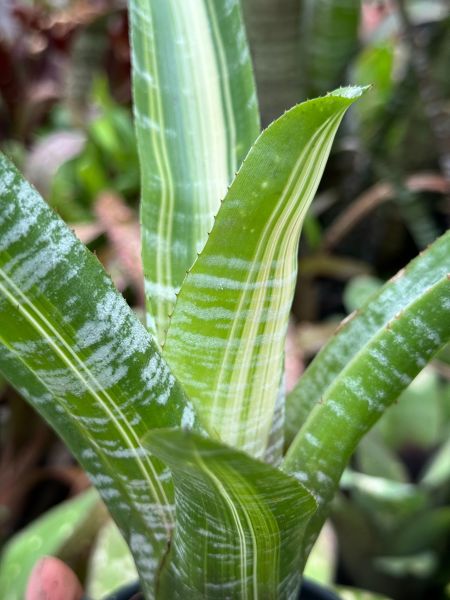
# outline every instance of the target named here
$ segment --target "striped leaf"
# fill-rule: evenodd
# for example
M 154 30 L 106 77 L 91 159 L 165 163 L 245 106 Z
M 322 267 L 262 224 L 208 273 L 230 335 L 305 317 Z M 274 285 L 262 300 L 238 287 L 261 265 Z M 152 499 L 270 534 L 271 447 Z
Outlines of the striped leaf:
M 141 208 L 143 261 L 145 274 L 149 328 L 162 342 L 178 290 L 188 269 L 205 242 L 220 202 L 234 174 L 259 132 L 259 117 L 250 58 L 238 0 L 130 0 L 130 13 L 132 36 L 134 103 L 137 137 L 141 165 L 142 199 Z
M 343 88 L 326 97 L 307 102 L 292 109 L 272 125 L 258 138 L 232 184 L 220 209 L 207 244 L 183 283 L 172 318 L 163 352 L 195 405 L 204 425 L 213 436 L 232 446 L 242 449 L 257 457 L 263 456 L 267 445 L 282 374 L 284 342 L 296 278 L 297 248 L 303 219 L 317 189 L 334 136 L 345 111 L 362 92 L 361 88 Z
M 201 598 L 214 600 L 236 598 L 243 600 L 279 600 L 296 598 L 300 582 L 299 553 L 305 527 L 316 507 L 314 499 L 298 482 L 266 464 L 255 460 L 245 454 L 200 436 L 179 430 L 155 430 L 146 437 L 146 442 L 153 453 L 171 467 L 174 481 L 177 524 L 168 559 L 162 572 L 159 590 L 162 598 L 172 599 Z
M 152 427 L 194 425 L 194 412 L 157 349 L 155 343 L 117 292 L 98 262 L 21 176 L 6 158 L 0 155 L 0 370 L 58 432 L 91 477 L 130 545 L 150 598 L 153 574 L 172 528 L 172 512 L 173 490 L 167 470 L 141 445 L 140 438 Z
M 308 528 L 305 550 L 307 554 L 325 519 L 329 503 L 335 493 L 343 470 L 361 437 L 367 432 L 437 351 L 450 340 L 450 281 L 448 273 L 435 273 L 435 281 L 402 307 L 401 311 L 393 315 L 388 322 L 377 328 L 359 348 L 325 390 L 320 400 L 315 406 L 289 448 L 282 467 L 287 472 L 292 474 L 312 491 L 319 503 L 319 509 Z M 450 267 L 448 252 L 442 263 Z
M 286 398 L 286 440 L 289 445 L 311 411 L 321 400 L 327 389 L 342 372 L 346 366 L 382 328 L 387 326 L 390 321 L 449 271 L 450 241 L 450 231 L 439 239 L 390 281 L 383 286 L 376 296 L 372 296 L 365 306 L 353 313 L 339 328 L 337 334 L 333 336 L 302 376 L 297 385 Z

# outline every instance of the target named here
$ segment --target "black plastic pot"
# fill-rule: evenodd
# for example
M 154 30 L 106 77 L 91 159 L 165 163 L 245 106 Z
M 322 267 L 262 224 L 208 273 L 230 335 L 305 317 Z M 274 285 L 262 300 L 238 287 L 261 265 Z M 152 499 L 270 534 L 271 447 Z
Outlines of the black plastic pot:
M 298 598 L 300 600 L 339 600 L 339 597 L 332 591 L 323 587 L 318 584 L 308 580 L 303 581 Z M 139 592 L 139 584 L 135 583 L 122 589 L 104 599 L 107 600 L 140 600 L 143 598 Z

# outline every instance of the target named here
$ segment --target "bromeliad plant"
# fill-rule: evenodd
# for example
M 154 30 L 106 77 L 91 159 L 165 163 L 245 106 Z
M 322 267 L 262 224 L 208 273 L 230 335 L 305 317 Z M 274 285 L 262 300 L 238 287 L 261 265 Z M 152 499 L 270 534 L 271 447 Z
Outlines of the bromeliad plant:
M 358 441 L 450 336 L 448 263 L 450 235 L 445 235 L 381 290 L 375 299 L 347 322 L 312 364 L 296 388 L 286 399 L 282 391 L 284 340 L 295 283 L 298 240 L 305 213 L 314 196 L 337 129 L 347 109 L 364 90 L 345 88 L 292 108 L 258 137 L 258 112 L 249 55 L 237 0 L 130 0 L 135 116 L 142 175 L 142 247 L 147 299 L 147 330 L 136 318 L 97 261 L 3 156 L 0 160 L 0 370 L 61 435 L 91 477 L 130 546 L 147 598 L 296 598 L 306 557 L 320 530 L 342 472 Z

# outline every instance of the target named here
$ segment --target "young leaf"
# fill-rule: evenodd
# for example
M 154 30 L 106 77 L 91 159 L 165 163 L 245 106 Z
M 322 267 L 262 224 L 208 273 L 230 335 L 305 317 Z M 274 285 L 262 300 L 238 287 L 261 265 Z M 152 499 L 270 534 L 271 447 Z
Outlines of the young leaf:
M 305 527 L 315 509 L 315 500 L 298 482 L 266 464 L 255 460 L 245 454 L 206 438 L 181 430 L 155 430 L 145 438 L 145 442 L 154 454 L 171 467 L 174 482 L 177 525 L 159 586 L 161 598 L 179 599 L 192 598 L 218 599 L 233 598 L 249 599 L 253 598 L 282 599 L 295 598 L 300 582 L 299 551 Z
M 294 475 L 312 491 L 319 503 L 319 509 L 308 527 L 305 550 L 307 554 L 324 521 L 328 505 L 334 494 L 344 468 L 361 437 L 367 432 L 430 359 L 450 338 L 450 281 L 446 273 L 408 304 L 386 324 L 378 328 L 347 364 L 326 390 L 321 400 L 314 408 L 289 448 L 283 464 L 283 470 Z
M 284 343 L 296 278 L 298 241 L 304 216 L 315 194 L 338 126 L 346 110 L 362 92 L 361 88 L 343 88 L 327 96 L 295 107 L 274 123 L 258 138 L 232 184 L 221 206 L 207 244 L 183 283 L 171 321 L 164 350 L 166 358 L 194 402 L 204 424 L 211 434 L 232 446 L 243 449 L 257 457 L 263 456 L 267 443 L 282 375 Z
M 0 154 L 0 370 L 56 430 L 91 477 L 130 545 L 144 582 L 150 581 L 172 527 L 172 486 L 167 471 L 140 443 L 140 438 L 152 427 L 194 425 L 195 418 L 193 410 L 150 336 L 117 292 L 101 266 L 4 156 Z
M 398 314 L 432 285 L 449 271 L 450 241 L 450 232 L 445 234 L 390 281 L 386 283 L 376 296 L 371 297 L 370 302 L 354 313 L 341 325 L 336 334 L 321 351 L 302 376 L 298 384 L 287 397 L 286 406 L 286 440 L 289 445 L 307 417 L 309 413 L 321 400 L 327 389 L 345 367 L 370 340 Z
M 132 41 L 135 120 L 141 166 L 142 194 L 141 212 L 143 261 L 145 274 L 149 328 L 163 341 L 177 292 L 188 269 L 205 242 L 220 202 L 234 174 L 259 132 L 259 118 L 250 59 L 238 0 L 130 0 L 130 11 Z

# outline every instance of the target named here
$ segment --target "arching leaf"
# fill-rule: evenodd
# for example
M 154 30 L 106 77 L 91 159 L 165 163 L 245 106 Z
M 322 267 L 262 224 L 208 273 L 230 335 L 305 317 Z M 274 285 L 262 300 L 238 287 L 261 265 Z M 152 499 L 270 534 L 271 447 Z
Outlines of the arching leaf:
M 346 110 L 362 93 L 361 88 L 343 88 L 323 98 L 307 102 L 292 109 L 262 133 L 249 153 L 223 201 L 207 244 L 183 283 L 170 325 L 164 350 L 166 358 L 196 406 L 198 413 L 209 432 L 226 443 L 259 457 L 263 456 L 268 440 L 283 368 L 284 343 L 297 272 L 297 248 L 304 216 L 315 194 L 337 129 Z
M 56 430 L 88 473 L 120 527 L 131 548 L 150 597 L 153 575 L 172 529 L 172 487 L 167 469 L 142 446 L 140 439 L 151 427 L 194 426 L 194 411 L 148 333 L 113 286 L 110 279 L 96 260 L 4 156 L 0 154 L 0 371 Z

